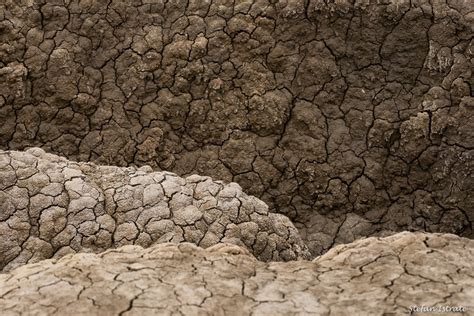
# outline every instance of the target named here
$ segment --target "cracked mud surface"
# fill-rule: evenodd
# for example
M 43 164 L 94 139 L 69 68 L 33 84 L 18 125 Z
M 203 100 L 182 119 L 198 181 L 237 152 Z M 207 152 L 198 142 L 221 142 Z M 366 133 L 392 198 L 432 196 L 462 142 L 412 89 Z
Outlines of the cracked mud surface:
M 410 307 L 422 301 L 427 305 L 440 305 L 463 306 L 472 311 L 474 299 L 474 241 L 449 234 L 401 233 L 388 237 L 362 239 L 350 244 L 337 246 L 313 261 L 276 262 L 266 263 L 258 261 L 246 250 L 235 245 L 221 244 L 204 250 L 192 244 L 159 244 L 146 249 L 136 246 L 127 246 L 100 254 L 72 254 L 58 260 L 46 260 L 39 263 L 26 265 L 6 274 L 0 275 L 0 310 L 6 310 L 8 316 L 26 314 L 45 315 L 65 315 L 73 312 L 78 315 L 154 315 L 158 312 L 162 315 L 391 315 L 406 315 Z
M 77 252 L 101 252 L 108 249 L 130 244 L 146 247 L 156 243 L 171 242 L 191 242 L 204 248 L 221 243 L 233 243 L 245 247 L 260 260 L 284 261 L 309 258 L 310 254 L 290 220 L 283 215 L 268 212 L 268 206 L 257 198 L 246 195 L 236 183 L 226 184 L 206 177 L 194 176 L 183 178 L 168 172 L 153 172 L 148 168 L 124 168 L 109 166 L 99 166 L 89 163 L 75 163 L 54 155 L 45 153 L 42 149 L 34 148 L 24 152 L 0 152 L 0 271 L 7 271 L 24 264 Z
M 473 111 L 474 5 L 472 1 L 389 0 L 341 1 L 328 4 L 320 0 L 256 1 L 163 1 L 159 0 L 81 1 L 3 0 L 0 8 L 0 148 L 20 150 L 36 146 L 69 159 L 121 166 L 150 166 L 156 170 L 170 171 L 182 176 L 197 174 L 240 184 L 245 192 L 263 200 L 272 211 L 287 215 L 295 224 L 313 256 L 323 253 L 336 244 L 350 242 L 362 236 L 385 235 L 404 230 L 453 233 L 473 238 L 474 204 L 474 179 L 473 170 L 474 128 Z
M 236 0 L 107 0 L 0 0 L 0 314 L 5 315 L 155 315 L 266 315 L 270 314 L 359 315 L 406 315 L 411 306 L 463 306 L 473 313 L 474 291 L 474 3 L 469 0 Z

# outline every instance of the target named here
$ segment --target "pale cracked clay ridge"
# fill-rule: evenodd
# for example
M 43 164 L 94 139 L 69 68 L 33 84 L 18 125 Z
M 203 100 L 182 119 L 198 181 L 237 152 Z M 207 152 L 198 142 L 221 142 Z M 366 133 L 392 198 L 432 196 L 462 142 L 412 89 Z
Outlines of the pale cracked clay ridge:
M 285 215 L 270 213 L 266 204 L 254 197 L 245 194 L 236 182 L 228 184 L 196 175 L 184 178 L 168 172 L 154 172 L 149 168 L 124 168 L 71 162 L 64 158 L 49 154 L 38 148 L 33 148 L 24 152 L 0 151 L 0 271 L 7 271 L 17 266 L 75 252 L 99 252 L 125 245 L 138 245 L 147 247 L 155 243 L 170 242 L 190 242 L 205 248 L 222 242 L 240 245 L 246 248 L 260 260 L 292 260 L 309 258 L 310 254 L 290 220 Z
M 24 315 L 166 315 L 380 315 L 408 315 L 410 306 L 455 306 L 465 308 L 468 316 L 474 314 L 474 241 L 448 234 L 412 233 L 406 232 L 383 238 L 373 237 L 338 246 L 312 261 L 273 262 L 267 263 L 256 260 L 248 251 L 235 245 L 219 244 L 205 250 L 189 243 L 175 244 L 158 244 L 146 249 L 136 246 L 126 246 L 99 254 L 82 254 L 68 255 L 60 259 L 25 265 L 0 276 L 0 308 L 3 316 Z

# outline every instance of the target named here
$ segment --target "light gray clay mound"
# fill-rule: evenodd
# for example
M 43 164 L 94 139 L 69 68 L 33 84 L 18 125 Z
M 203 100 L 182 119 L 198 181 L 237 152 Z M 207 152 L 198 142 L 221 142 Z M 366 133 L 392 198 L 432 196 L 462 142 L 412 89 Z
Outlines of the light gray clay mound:
M 24 152 L 0 151 L 0 268 L 6 271 L 23 264 L 77 252 L 99 252 L 125 245 L 139 245 L 145 247 L 164 242 L 191 242 L 204 248 L 223 242 L 236 244 L 244 247 L 261 260 L 292 260 L 309 258 L 309 254 L 296 229 L 288 218 L 279 214 L 269 213 L 266 204 L 256 198 L 243 193 L 239 185 L 234 183 L 228 184 L 207 177 L 193 176 L 182 178 L 168 172 L 152 172 L 150 168 L 125 168 L 95 165 L 91 163 L 75 163 L 51 154 L 46 154 L 42 149 L 34 148 Z
M 97 254 L 80 254 L 68 255 L 60 259 L 25 265 L 0 276 L 0 309 L 3 315 L 154 315 L 406 315 L 413 309 L 425 307 L 452 308 L 472 312 L 474 307 L 474 241 L 449 234 L 401 233 L 385 238 L 369 238 L 336 247 L 313 261 L 272 262 L 268 263 L 256 260 L 246 249 L 234 245 L 220 244 L 205 250 L 189 243 L 175 244 L 158 244 L 145 249 L 137 246 L 127 246 Z

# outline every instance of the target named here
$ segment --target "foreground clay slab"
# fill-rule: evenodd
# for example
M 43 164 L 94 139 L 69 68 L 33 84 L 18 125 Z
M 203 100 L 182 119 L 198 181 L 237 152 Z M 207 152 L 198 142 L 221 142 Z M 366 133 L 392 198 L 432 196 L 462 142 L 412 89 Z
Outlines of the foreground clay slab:
M 82 254 L 68 255 L 58 260 L 48 260 L 23 266 L 0 276 L 0 309 L 3 315 L 129 315 L 346 315 L 406 315 L 409 311 L 424 306 L 440 308 L 463 308 L 470 313 L 474 312 L 474 241 L 447 234 L 410 233 L 406 232 L 383 238 L 366 238 L 347 245 L 337 246 L 324 255 L 312 261 L 275 262 L 267 263 L 259 261 L 243 248 L 228 244 L 220 244 L 205 250 L 189 243 L 175 244 L 159 244 L 146 249 L 136 246 L 126 246 L 99 254 Z

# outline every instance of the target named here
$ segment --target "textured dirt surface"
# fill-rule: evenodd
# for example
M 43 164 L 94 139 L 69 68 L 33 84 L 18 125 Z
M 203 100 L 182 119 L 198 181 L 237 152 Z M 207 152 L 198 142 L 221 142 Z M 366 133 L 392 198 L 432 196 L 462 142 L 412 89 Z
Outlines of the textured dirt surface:
M 0 152 L 0 271 L 6 271 L 23 264 L 77 252 L 101 252 L 108 249 L 130 244 L 147 247 L 155 243 L 170 242 L 190 242 L 205 248 L 222 242 L 240 245 L 250 250 L 258 259 L 266 261 L 284 261 L 309 258 L 310 254 L 290 220 L 283 215 L 268 212 L 268 206 L 257 198 L 246 195 L 236 183 L 226 184 L 206 177 L 196 176 L 182 178 L 168 172 L 153 172 L 147 168 L 127 168 L 99 166 L 89 163 L 75 163 L 54 155 L 45 153 L 42 149 L 34 148 L 24 152 Z
M 312 262 L 302 261 L 265 263 L 257 260 L 244 249 L 234 245 L 221 244 L 204 250 L 192 244 L 160 244 L 146 249 L 136 246 L 127 246 L 100 254 L 71 254 L 59 260 L 46 260 L 36 264 L 30 264 L 0 276 L 0 310 L 8 311 L 4 315 L 83 315 L 204 315 L 407 315 L 413 306 L 459 307 L 470 313 L 474 307 L 474 241 L 448 234 L 400 233 L 390 237 L 361 239 L 351 244 L 337 246 Z
M 278 1 L 181 0 L 177 1 L 2 0 L 0 11 L 0 148 L 21 150 L 35 146 L 71 159 L 121 166 L 149 165 L 155 169 L 174 172 L 181 176 L 198 174 L 240 184 L 247 193 L 259 197 L 275 212 L 283 213 L 293 220 L 314 256 L 327 251 L 332 245 L 351 241 L 361 236 L 382 235 L 404 230 L 453 233 L 472 238 L 474 214 L 473 173 L 474 126 L 473 111 L 474 3 L 470 0 L 431 1 L 427 0 L 347 1 L 296 0 Z

